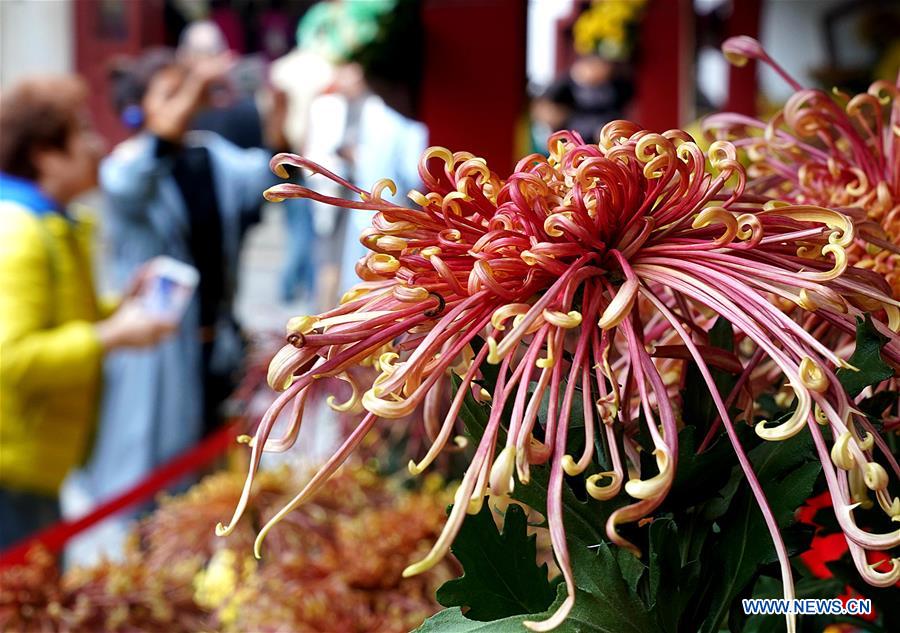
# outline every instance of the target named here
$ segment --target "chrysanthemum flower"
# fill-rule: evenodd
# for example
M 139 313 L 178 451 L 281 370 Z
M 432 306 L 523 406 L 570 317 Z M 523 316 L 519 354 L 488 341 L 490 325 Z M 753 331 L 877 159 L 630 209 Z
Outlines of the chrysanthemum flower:
M 505 495 L 516 485 L 528 485 L 532 465 L 550 464 L 547 519 L 554 552 L 570 595 L 550 619 L 526 624 L 535 631 L 550 630 L 563 621 L 574 603 L 574 583 L 562 518 L 562 478 L 582 474 L 592 461 L 596 435 L 605 446 L 613 470 L 586 478 L 587 493 L 604 501 L 624 492 L 632 501 L 612 513 L 605 527 L 610 540 L 637 553 L 637 548 L 619 533 L 619 527 L 651 515 L 668 493 L 678 464 L 678 395 L 666 368 L 694 360 L 712 394 L 721 420 L 766 519 L 780 559 L 788 598 L 792 596 L 791 570 L 777 526 L 728 413 L 736 394 L 718 394 L 709 366 L 742 371 L 741 385 L 762 357 L 776 363 L 796 397 L 796 410 L 785 423 L 757 423 L 756 433 L 769 440 L 784 439 L 809 429 L 822 453 L 841 524 L 850 539 L 864 548 L 885 549 L 900 544 L 900 532 L 872 535 L 856 527 L 847 497 L 848 483 L 859 471 L 887 511 L 896 516 L 900 503 L 886 497 L 887 475 L 873 453 L 886 447 L 869 423 L 854 410 L 832 371 L 847 364 L 774 304 L 772 298 L 787 300 L 850 332 L 862 311 L 884 310 L 891 325 L 876 324 L 886 335 L 900 327 L 900 304 L 869 284 L 864 274 L 848 268 L 846 252 L 856 230 L 850 217 L 821 207 L 742 200 L 746 174 L 731 143 L 715 142 L 706 156 L 685 131 L 652 134 L 621 120 L 605 127 L 600 145 L 585 144 L 577 135 L 562 131 L 551 138 L 549 156 L 525 156 L 505 182 L 473 155 L 431 147 L 419 165 L 426 192 L 409 193 L 417 208 L 403 208 L 382 199 L 385 180 L 364 192 L 301 157 L 283 154 L 272 159 L 273 170 L 286 177 L 286 166 L 304 167 L 338 181 L 359 194 L 359 202 L 330 198 L 295 184 L 280 184 L 265 193 L 270 201 L 302 196 L 347 208 L 377 211 L 372 226 L 360 239 L 372 252 L 356 265 L 363 282 L 345 295 L 341 306 L 322 315 L 298 317 L 287 323 L 287 344 L 270 363 L 269 384 L 281 392 L 251 441 L 251 467 L 244 495 L 229 525 L 217 529 L 226 534 L 242 514 L 262 451 L 286 451 L 296 437 L 307 395 L 318 378 L 340 376 L 352 386 L 352 397 L 338 408 L 362 407 L 367 412 L 356 429 L 299 494 L 261 530 L 256 546 L 277 521 L 319 489 L 380 419 L 397 419 L 420 408 L 434 444 L 410 469 L 421 473 L 454 437 L 458 414 L 467 394 L 492 403 L 488 422 L 460 485 L 445 529 L 426 558 L 405 570 L 408 576 L 430 568 L 446 554 L 467 513 L 478 512 L 487 494 Z M 709 345 L 704 327 L 720 314 L 758 351 L 748 364 Z M 584 397 L 584 454 L 566 454 L 571 410 L 577 389 Z M 285 438 L 269 438 L 276 417 L 291 404 L 291 423 Z M 381 373 L 361 385 L 349 370 L 364 361 Z M 481 372 L 486 363 L 500 366 L 492 393 L 484 393 Z M 834 471 L 820 424 L 831 426 L 838 472 Z M 653 451 L 657 468 L 642 471 L 639 450 Z M 894 336 L 885 353 L 900 362 L 900 345 Z M 643 425 L 653 446 L 639 446 L 636 437 Z M 544 396 L 550 397 L 546 418 L 537 419 Z M 458 389 L 450 394 L 451 374 L 458 376 Z
M 745 150 L 750 166 L 747 193 L 758 193 L 800 204 L 813 204 L 851 212 L 851 208 L 859 209 L 872 224 L 860 227 L 858 244 L 848 250 L 849 261 L 859 267 L 871 269 L 886 277 L 896 298 L 900 298 L 900 97 L 900 75 L 895 85 L 882 81 L 873 82 L 866 93 L 851 96 L 836 90 L 830 95 L 820 90 L 804 88 L 768 55 L 757 41 L 744 35 L 727 40 L 723 46 L 724 53 L 734 64 L 743 65 L 750 58 L 770 65 L 795 91 L 783 107 L 766 122 L 748 116 L 726 113 L 709 116 L 703 126 L 720 139 L 730 139 L 739 150 Z

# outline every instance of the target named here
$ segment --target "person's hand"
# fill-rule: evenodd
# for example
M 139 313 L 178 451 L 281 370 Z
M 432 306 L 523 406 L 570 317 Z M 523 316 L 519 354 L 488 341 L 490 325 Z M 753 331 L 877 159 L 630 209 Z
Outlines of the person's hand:
M 185 79 L 185 73 L 180 69 L 172 66 L 157 73 L 150 82 L 142 102 L 145 118 L 146 128 L 158 137 L 174 143 L 179 143 L 193 114 L 194 104 L 183 96 L 182 89 Z
M 199 57 L 191 63 L 188 77 L 189 81 L 195 81 L 204 88 L 207 88 L 214 83 L 221 81 L 227 78 L 229 72 L 234 68 L 236 61 L 234 55 L 227 51 L 216 55 Z
M 173 143 L 180 143 L 192 119 L 207 98 L 213 84 L 224 80 L 235 63 L 233 55 L 226 53 L 196 60 L 186 69 L 182 66 L 173 66 L 165 69 L 156 74 L 151 81 L 142 102 L 147 129 L 158 137 Z
M 103 348 L 107 351 L 120 348 L 135 348 L 153 346 L 169 336 L 179 327 L 177 323 L 159 317 L 150 313 L 135 300 L 127 300 L 108 318 L 95 324 L 95 330 Z
M 123 302 L 133 299 L 139 295 L 143 289 L 146 283 L 152 275 L 152 260 L 139 266 L 127 283 L 122 298 Z

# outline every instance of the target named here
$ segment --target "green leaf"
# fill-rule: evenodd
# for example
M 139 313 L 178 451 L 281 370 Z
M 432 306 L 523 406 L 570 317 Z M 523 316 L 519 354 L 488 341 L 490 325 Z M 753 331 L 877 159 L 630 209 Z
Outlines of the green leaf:
M 639 584 L 647 568 L 641 560 L 626 549 L 621 548 L 617 548 L 616 553 L 616 558 L 623 577 L 631 591 L 636 592 Z
M 446 582 L 437 591 L 437 602 L 446 607 L 458 606 L 467 608 L 466 617 L 473 620 L 484 621 L 499 619 L 507 616 L 544 611 L 552 602 L 556 594 L 548 579 L 547 565 L 538 566 L 536 562 L 536 536 L 528 536 L 526 514 L 520 506 L 511 503 L 506 510 L 503 531 L 498 533 L 489 504 L 485 503 L 478 515 L 467 515 L 451 550 L 464 568 L 464 576 Z
M 624 501 L 620 497 L 603 503 L 589 496 L 585 501 L 580 500 L 567 483 L 563 481 L 562 500 L 564 522 L 568 536 L 587 544 L 593 545 L 602 542 L 605 538 L 605 524 L 608 517 L 615 509 L 623 505 Z M 525 504 L 545 514 L 546 512 L 549 483 L 549 465 L 531 466 L 531 481 L 526 485 L 517 482 L 511 494 L 512 498 Z
M 888 338 L 876 330 L 872 322 L 870 315 L 866 314 L 865 318 L 857 317 L 856 340 L 856 348 L 848 362 L 860 371 L 842 368 L 838 370 L 837 377 L 850 396 L 854 397 L 868 386 L 875 385 L 893 376 L 893 369 L 881 358 L 881 348 L 888 342 Z
M 697 558 L 684 560 L 679 542 L 690 538 L 690 531 L 684 530 L 680 531 L 674 521 L 669 518 L 656 518 L 651 525 L 649 532 L 649 609 L 657 621 L 657 630 L 675 633 L 679 630 L 679 623 L 699 583 L 701 571 L 701 560 Z
M 576 594 L 576 602 L 573 613 L 567 621 L 573 620 L 580 625 L 582 620 L 592 624 L 595 628 L 575 628 L 584 631 L 596 630 L 620 633 L 643 633 L 656 630 L 646 606 L 628 585 L 612 548 L 604 542 L 595 547 L 588 547 L 573 539 L 569 539 L 570 554 L 576 585 L 580 591 Z
M 463 614 L 460 608 L 456 607 L 443 610 L 425 620 L 422 625 L 415 629 L 413 633 L 528 633 L 521 623 L 529 618 L 519 615 L 489 622 L 481 622 L 468 619 Z
M 725 488 L 733 470 L 735 461 L 733 449 L 726 437 L 721 437 L 716 441 L 703 453 L 697 453 L 697 428 L 687 425 L 678 435 L 678 466 L 672 487 L 659 512 L 681 512 L 691 507 L 699 505 L 705 502 L 721 500 Z
M 566 598 L 565 583 L 560 583 L 557 593 L 557 598 L 546 612 L 529 615 L 518 615 L 488 622 L 481 622 L 467 619 L 459 608 L 446 609 L 427 619 L 414 633 L 528 633 L 522 623 L 529 620 L 540 621 L 549 617 Z M 603 615 L 605 606 L 598 597 L 577 588 L 575 603 L 567 619 L 553 633 L 646 633 L 654 629 L 641 629 L 627 622 L 616 621 L 612 623 Z M 642 615 L 638 612 L 635 619 L 640 621 Z M 618 628 L 619 624 L 624 624 L 626 628 Z
M 703 633 L 712 633 L 719 630 L 733 601 L 753 582 L 761 566 L 777 559 L 764 519 L 748 484 L 743 481 L 728 510 L 718 522 L 721 527 L 721 538 L 711 553 L 711 560 L 705 562 L 709 569 L 717 570 L 717 575 L 709 580 L 699 607 L 700 613 L 707 616 L 699 630 Z M 781 529 L 794 521 L 794 512 L 810 494 L 820 473 L 821 465 L 815 458 L 810 437 L 806 433 L 787 440 L 763 443 L 749 452 L 749 457 L 762 484 L 775 519 Z
M 657 629 L 648 615 L 646 607 L 624 581 L 614 553 L 605 543 L 593 549 L 576 542 L 570 544 L 570 552 L 576 584 L 575 603 L 567 619 L 553 633 L 648 633 Z M 518 615 L 488 622 L 480 622 L 468 619 L 459 608 L 446 609 L 426 620 L 415 633 L 528 633 L 521 623 L 528 620 L 544 620 L 553 614 L 566 597 L 566 585 L 559 582 L 556 601 L 545 612 L 528 615 Z

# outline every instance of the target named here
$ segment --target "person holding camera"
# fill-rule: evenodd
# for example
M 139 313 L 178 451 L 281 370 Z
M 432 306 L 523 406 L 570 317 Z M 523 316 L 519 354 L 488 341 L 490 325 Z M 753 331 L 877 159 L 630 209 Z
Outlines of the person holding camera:
M 228 52 L 185 63 L 169 49 L 156 49 L 118 65 L 111 77 L 114 102 L 124 121 L 137 131 L 101 163 L 100 182 L 105 198 L 112 273 L 121 284 L 152 259 L 165 256 L 193 266 L 199 273 L 199 283 L 174 336 L 154 349 L 119 352 L 110 358 L 98 434 L 92 457 L 75 481 L 80 491 L 97 504 L 129 488 L 164 463 L 187 450 L 219 422 L 220 410 L 242 357 L 243 345 L 232 310 L 240 242 L 246 215 L 254 213 L 263 192 L 274 180 L 266 150 L 241 148 L 212 132 L 191 130 L 192 119 L 200 110 L 228 102 L 227 76 L 234 62 Z

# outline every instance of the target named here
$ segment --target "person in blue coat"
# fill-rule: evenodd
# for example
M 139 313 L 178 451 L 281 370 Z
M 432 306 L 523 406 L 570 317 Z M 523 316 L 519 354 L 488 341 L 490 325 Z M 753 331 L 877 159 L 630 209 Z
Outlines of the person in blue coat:
M 243 223 L 261 203 L 262 192 L 276 180 L 268 168 L 269 153 L 262 149 L 242 149 L 212 132 L 188 131 L 193 116 L 217 97 L 217 87 L 233 63 L 227 54 L 197 61 L 190 66 L 178 62 L 169 50 L 156 50 L 118 70 L 114 77 L 113 94 L 124 120 L 140 130 L 120 145 L 101 164 L 100 182 L 107 206 L 106 220 L 113 278 L 121 285 L 154 257 L 165 255 L 195 266 L 200 274 L 199 285 L 175 336 L 153 349 L 115 353 L 107 359 L 99 428 L 91 458 L 77 479 L 78 486 L 98 503 L 132 486 L 159 465 L 190 448 L 218 422 L 220 404 L 228 394 L 230 380 L 240 361 L 243 344 L 231 310 Z

